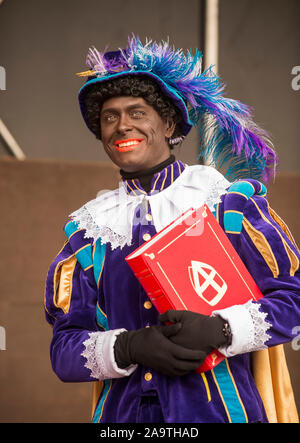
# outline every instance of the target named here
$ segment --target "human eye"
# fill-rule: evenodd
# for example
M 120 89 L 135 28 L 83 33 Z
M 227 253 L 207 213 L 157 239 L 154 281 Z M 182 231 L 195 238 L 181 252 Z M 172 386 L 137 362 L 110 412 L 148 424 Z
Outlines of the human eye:
M 133 110 L 131 114 L 133 118 L 139 119 L 143 117 L 145 114 L 146 113 L 142 110 L 136 109 L 137 110 Z
M 102 116 L 103 123 L 104 122 L 111 123 L 116 121 L 117 117 L 114 113 L 104 113 Z

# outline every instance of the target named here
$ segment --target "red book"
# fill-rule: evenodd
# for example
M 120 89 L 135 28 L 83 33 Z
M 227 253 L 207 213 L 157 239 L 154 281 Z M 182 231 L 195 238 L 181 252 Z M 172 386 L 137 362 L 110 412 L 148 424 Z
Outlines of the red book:
M 152 303 L 161 314 L 169 309 L 188 310 L 210 316 L 213 311 L 239 304 L 243 304 L 250 300 L 257 300 L 263 296 L 255 282 L 219 224 L 207 206 L 205 205 L 195 211 L 192 207 L 128 256 L 125 259 L 145 290 Z M 212 369 L 225 358 L 218 350 L 214 350 L 206 358 L 204 363 L 196 370 L 200 373 Z

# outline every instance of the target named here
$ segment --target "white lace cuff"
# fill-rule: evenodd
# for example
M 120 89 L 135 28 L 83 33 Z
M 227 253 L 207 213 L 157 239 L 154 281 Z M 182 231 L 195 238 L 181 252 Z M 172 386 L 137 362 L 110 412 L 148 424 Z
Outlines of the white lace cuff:
M 117 336 L 126 329 L 117 329 L 115 330 L 100 332 L 95 332 L 89 333 L 89 338 L 83 342 L 85 349 L 81 355 L 86 358 L 87 362 L 85 363 L 85 367 L 91 370 L 91 377 L 99 380 L 103 380 L 113 378 L 119 378 L 129 376 L 136 369 L 137 365 L 132 365 L 125 369 L 120 369 L 115 362 L 114 351 L 114 344 Z
M 227 357 L 231 357 L 235 355 L 250 352 L 267 348 L 265 344 L 271 337 L 267 332 L 267 331 L 272 325 L 266 321 L 267 314 L 259 310 L 261 304 L 250 301 L 243 305 L 236 305 L 222 310 L 214 311 L 212 315 L 218 315 L 228 322 L 230 326 L 232 334 L 232 342 L 230 346 L 224 347 L 220 347 L 219 351 Z

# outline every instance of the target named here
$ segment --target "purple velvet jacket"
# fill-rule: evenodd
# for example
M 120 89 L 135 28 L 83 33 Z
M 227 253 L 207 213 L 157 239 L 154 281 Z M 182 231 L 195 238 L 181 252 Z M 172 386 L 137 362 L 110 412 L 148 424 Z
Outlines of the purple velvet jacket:
M 66 382 L 84 382 L 95 381 L 83 358 L 84 343 L 92 332 L 124 328 L 128 330 L 138 329 L 149 325 L 158 324 L 158 314 L 154 307 L 146 310 L 144 303 L 149 299 L 125 261 L 125 257 L 144 242 L 143 236 L 146 232 L 153 236 L 156 231 L 151 221 L 139 217 L 139 223 L 133 227 L 132 245 L 112 250 L 109 244 L 103 245 L 99 239 L 94 245 L 92 240 L 84 237 L 85 231 L 77 227 L 72 220 L 65 224 L 66 242 L 51 265 L 47 276 L 45 305 L 46 319 L 53 327 L 53 338 L 51 344 L 51 360 L 53 369 L 59 378 Z M 168 377 L 140 365 L 130 376 L 105 380 L 94 413 L 93 422 L 137 422 L 140 398 L 145 395 L 158 395 L 165 421 L 171 423 L 246 422 L 267 421 L 267 417 L 251 373 L 251 352 L 246 352 L 227 358 L 213 370 L 202 375 L 193 372 L 181 377 Z M 265 197 L 258 195 L 260 183 L 248 180 L 246 186 L 254 188 L 257 194 L 246 196 L 234 189 L 221 197 L 221 201 L 216 207 L 215 215 L 260 288 L 265 297 L 259 301 L 259 311 L 266 313 L 266 320 L 269 324 L 267 347 L 290 341 L 293 337 L 292 329 L 300 323 L 300 296 L 299 253 L 289 232 L 284 224 L 269 206 Z M 164 181 L 162 189 L 168 187 L 180 174 L 184 166 L 181 162 L 167 166 L 166 176 L 172 166 L 172 178 Z M 71 268 L 71 280 L 61 280 L 61 273 L 64 265 L 64 272 Z M 128 179 L 128 188 L 136 186 Z M 157 173 L 153 179 L 153 183 L 160 179 Z M 150 371 L 152 378 L 144 377 Z

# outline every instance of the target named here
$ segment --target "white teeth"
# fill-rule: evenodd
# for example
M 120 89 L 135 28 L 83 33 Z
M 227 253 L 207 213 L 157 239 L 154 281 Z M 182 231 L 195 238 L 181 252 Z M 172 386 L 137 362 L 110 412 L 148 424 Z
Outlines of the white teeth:
M 118 146 L 122 148 L 123 147 L 125 147 L 139 144 L 141 142 L 137 141 L 130 141 L 132 142 L 128 142 L 120 143 Z

